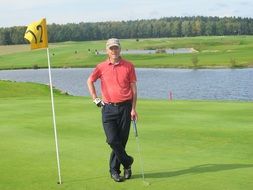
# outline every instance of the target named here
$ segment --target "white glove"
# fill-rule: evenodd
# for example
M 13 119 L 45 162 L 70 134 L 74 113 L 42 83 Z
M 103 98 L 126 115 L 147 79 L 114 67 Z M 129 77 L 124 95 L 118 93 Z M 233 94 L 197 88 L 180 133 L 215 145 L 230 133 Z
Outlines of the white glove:
M 99 98 L 96 98 L 92 101 L 99 107 L 103 107 L 105 105 L 103 101 Z

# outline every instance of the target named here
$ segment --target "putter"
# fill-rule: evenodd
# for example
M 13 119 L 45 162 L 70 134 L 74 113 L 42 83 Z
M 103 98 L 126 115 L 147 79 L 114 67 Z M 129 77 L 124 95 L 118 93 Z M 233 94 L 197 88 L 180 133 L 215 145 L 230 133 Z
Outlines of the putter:
M 133 121 L 133 126 L 135 137 L 138 137 L 138 133 L 136 125 L 136 121 L 134 119 Z
M 136 120 L 133 120 L 132 123 L 133 127 L 136 140 L 138 155 L 139 153 L 139 159 L 141 170 L 142 178 L 145 185 L 149 185 L 149 182 L 146 182 L 145 179 L 143 167 L 143 164 L 141 156 L 140 145 L 139 141 L 137 128 L 136 124 Z

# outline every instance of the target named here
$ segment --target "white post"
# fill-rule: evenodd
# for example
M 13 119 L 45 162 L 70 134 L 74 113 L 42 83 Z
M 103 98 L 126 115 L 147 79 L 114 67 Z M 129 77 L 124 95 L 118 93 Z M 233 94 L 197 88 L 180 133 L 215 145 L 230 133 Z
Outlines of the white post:
M 54 133 L 55 139 L 56 151 L 57 163 L 58 171 L 58 175 L 59 179 L 58 184 L 62 184 L 61 178 L 60 165 L 59 152 L 57 136 L 56 124 L 55 113 L 54 106 L 53 89 L 51 76 L 51 72 L 50 59 L 49 48 L 47 48 L 48 65 L 49 80 L 50 84 L 51 100 L 52 107 L 53 121 Z

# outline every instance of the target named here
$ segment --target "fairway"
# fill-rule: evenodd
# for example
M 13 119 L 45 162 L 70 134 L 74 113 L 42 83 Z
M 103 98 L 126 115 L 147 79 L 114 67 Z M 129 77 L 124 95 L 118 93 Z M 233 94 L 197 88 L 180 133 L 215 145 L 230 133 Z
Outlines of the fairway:
M 192 48 L 197 51 L 194 53 L 170 54 L 161 53 L 151 54 L 125 54 L 123 57 L 133 62 L 136 67 L 157 68 L 245 68 L 253 66 L 252 48 L 253 48 L 253 36 L 201 36 L 199 37 L 165 38 L 160 38 L 140 39 L 137 42 L 136 39 L 121 39 L 122 49 L 123 51 L 130 50 L 158 50 L 184 48 Z M 96 52 L 103 51 L 105 50 L 105 40 L 101 40 L 99 41 L 67 42 L 55 43 L 50 43 L 49 46 L 51 58 L 51 64 L 53 68 L 58 68 L 83 67 L 81 68 L 94 67 L 98 63 L 105 59 L 107 55 L 99 54 L 97 56 Z M 30 51 L 28 51 L 30 45 L 14 45 L 12 46 L 0 46 L 0 70 L 6 69 L 47 68 L 47 57 L 45 49 Z
M 131 130 L 127 150 L 135 159 L 133 166 L 133 178 L 122 183 L 116 183 L 110 178 L 108 170 L 108 156 L 111 148 L 106 144 L 104 133 L 101 124 L 101 112 L 88 97 L 77 97 L 62 95 L 59 91 L 55 91 L 55 108 L 58 133 L 63 185 L 56 184 L 58 179 L 49 89 L 47 86 L 29 83 L 19 83 L 0 81 L 0 148 L 1 152 L 0 161 L 0 190 L 45 190 L 49 189 L 70 190 L 131 190 L 142 190 L 146 189 L 159 190 L 169 189 L 176 190 L 218 190 L 222 189 L 235 190 L 253 190 L 253 102 L 178 101 L 139 100 L 137 106 L 139 117 L 137 124 L 141 149 L 141 153 L 146 181 L 151 184 L 147 186 L 143 183 L 141 173 L 136 141 L 132 128 Z

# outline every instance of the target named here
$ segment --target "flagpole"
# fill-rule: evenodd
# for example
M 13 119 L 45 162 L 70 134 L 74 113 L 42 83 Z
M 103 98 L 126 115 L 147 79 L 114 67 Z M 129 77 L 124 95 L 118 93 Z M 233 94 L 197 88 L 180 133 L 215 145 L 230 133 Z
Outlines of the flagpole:
M 49 48 L 47 48 L 48 65 L 49 80 L 50 84 L 51 100 L 52 107 L 53 121 L 54 133 L 55 139 L 56 151 L 57 163 L 58 171 L 58 175 L 59 179 L 58 184 L 62 184 L 61 175 L 60 166 L 59 151 L 57 135 L 56 124 L 55 113 L 54 104 L 53 89 L 51 76 L 51 72 L 50 59 Z

